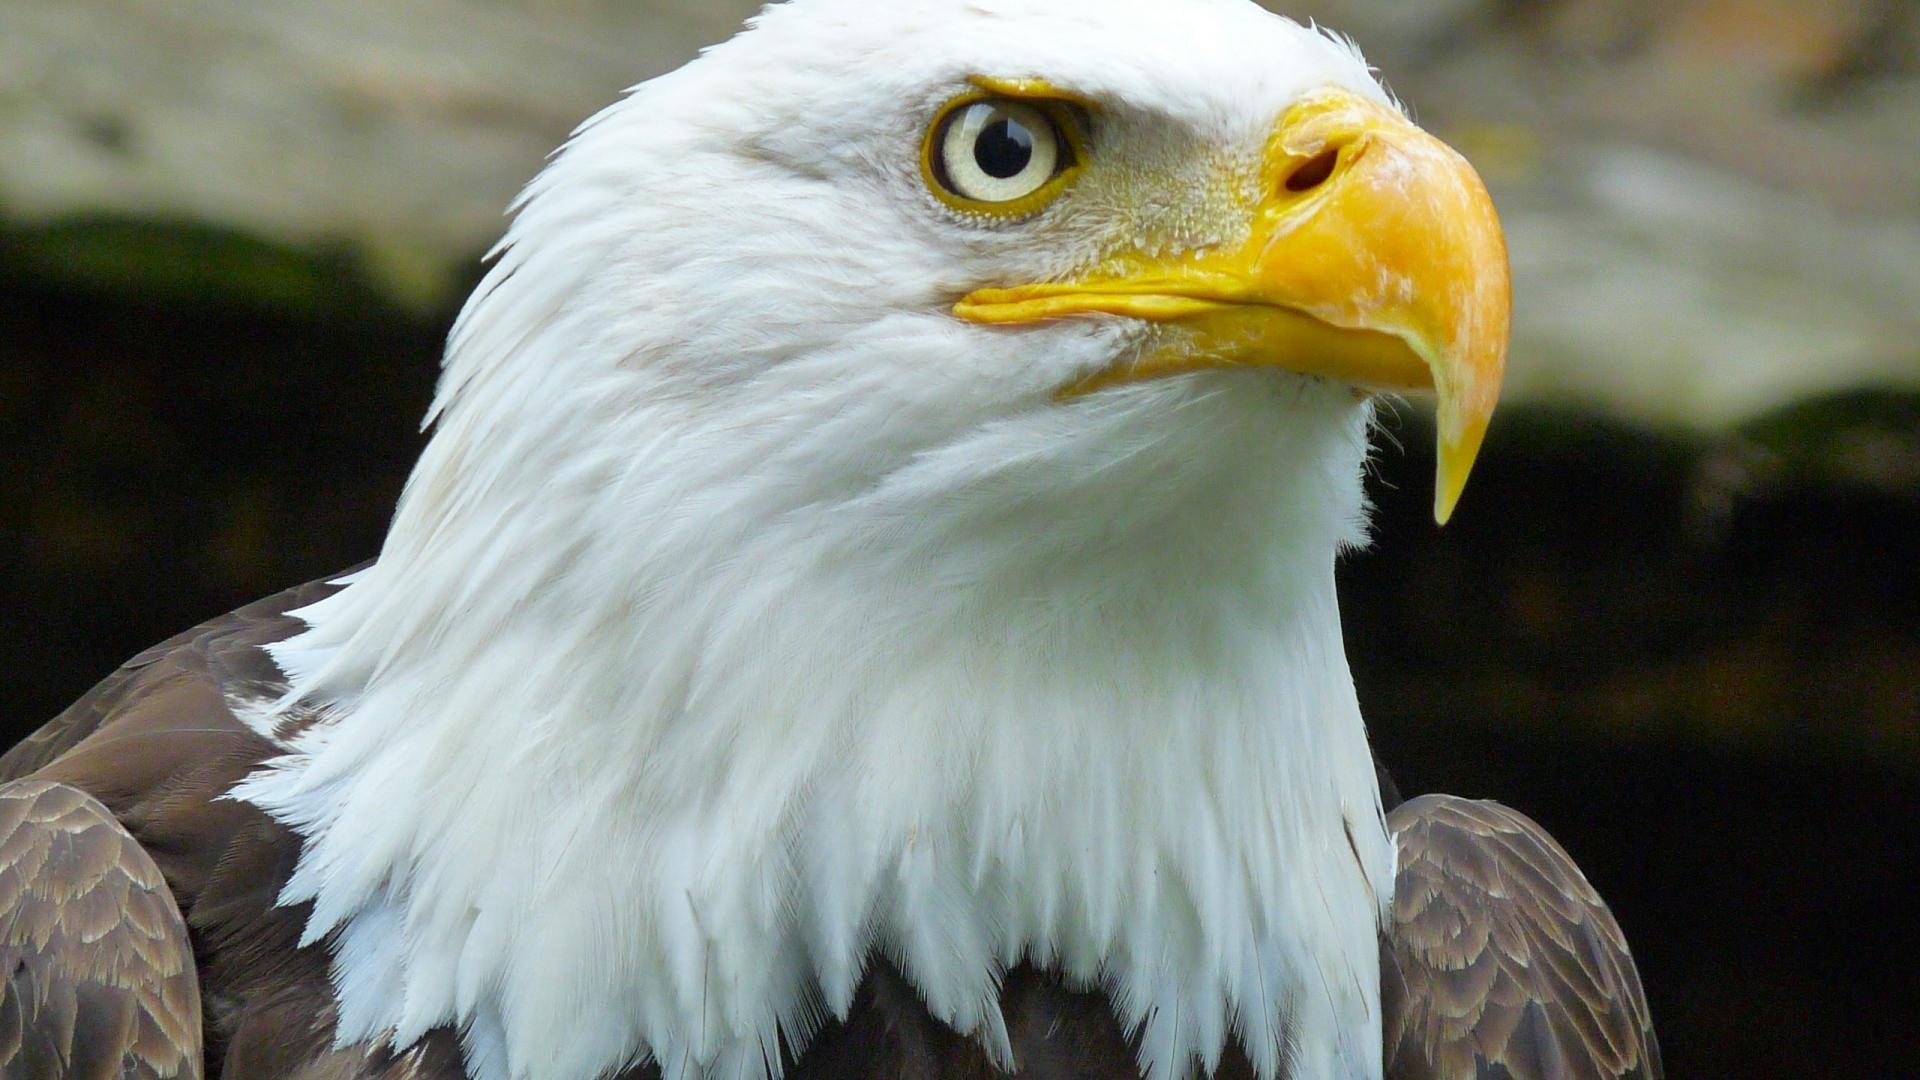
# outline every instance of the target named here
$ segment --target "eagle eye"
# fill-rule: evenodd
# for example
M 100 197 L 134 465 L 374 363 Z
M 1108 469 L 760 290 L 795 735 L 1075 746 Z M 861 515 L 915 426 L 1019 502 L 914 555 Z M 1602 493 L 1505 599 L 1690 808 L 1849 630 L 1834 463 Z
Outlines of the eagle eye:
M 930 126 L 923 152 L 923 172 L 933 193 L 954 209 L 1005 217 L 1027 215 L 1046 205 L 1068 183 L 1081 166 L 1081 146 L 1075 117 L 1068 103 L 1048 100 L 1026 100 L 991 94 L 970 94 L 949 103 Z

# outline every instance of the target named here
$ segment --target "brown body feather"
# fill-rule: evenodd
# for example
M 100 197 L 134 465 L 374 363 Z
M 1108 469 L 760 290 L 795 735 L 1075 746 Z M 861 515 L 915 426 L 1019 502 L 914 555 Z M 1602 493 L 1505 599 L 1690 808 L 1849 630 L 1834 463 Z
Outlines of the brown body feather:
M 173 896 L 155 863 L 99 802 L 73 786 L 31 779 L 0 786 L 0 962 L 8 976 L 0 1002 L 0 1074 L 11 1077 L 136 1077 L 153 1080 L 198 1080 L 202 1073 L 200 1000 L 192 947 Z
M 464 1076 L 456 1032 L 439 1028 L 409 1048 L 333 1047 L 334 1005 L 324 946 L 298 947 L 307 907 L 275 905 L 300 853 L 298 836 L 250 805 L 221 798 L 275 749 L 234 715 L 229 702 L 272 699 L 286 684 L 263 648 L 302 627 L 287 612 L 318 600 L 336 587 L 314 582 L 249 605 L 139 655 L 0 760 L 0 955 L 16 967 L 0 1007 L 0 1080 L 67 1076 L 194 1077 L 204 1075 L 231 1080 L 449 1080 Z M 1625 984 L 1582 980 L 1585 939 L 1551 931 L 1517 938 L 1475 922 L 1503 909 L 1472 907 L 1483 874 L 1449 885 L 1461 867 L 1531 875 L 1551 928 L 1586 927 L 1577 912 L 1605 911 L 1570 864 L 1530 862 L 1560 850 L 1536 828 L 1530 849 L 1503 833 L 1444 832 L 1448 823 L 1416 836 L 1457 838 L 1462 847 L 1411 859 L 1402 838 L 1402 896 L 1441 896 L 1462 926 L 1436 931 L 1433 904 L 1401 903 L 1412 919 L 1382 951 L 1421 958 L 1387 986 L 1414 997 L 1388 1003 L 1390 1054 L 1397 1078 L 1473 1076 L 1474 1072 L 1408 1069 L 1409 1055 L 1437 1049 L 1451 1068 L 1484 1025 L 1533 1016 L 1516 993 L 1568 994 L 1535 1003 L 1547 1031 L 1613 1032 L 1615 1011 L 1631 1009 L 1644 1029 L 1645 1009 L 1634 980 L 1630 1002 L 1583 997 L 1592 985 L 1618 991 Z M 933 1020 L 908 982 L 884 960 L 876 959 L 846 1020 L 829 1024 L 785 1070 L 797 1080 L 897 1077 L 903 1080 L 986 1080 L 1005 1076 L 975 1044 Z M 1024 965 L 1007 974 L 1000 1004 L 1024 1080 L 1135 1078 L 1134 1046 L 1101 996 Z M 1548 970 L 1576 970 L 1568 979 L 1495 982 L 1511 990 L 1477 1007 L 1458 1005 L 1478 984 L 1447 977 L 1447 943 L 1464 935 L 1498 968 L 1510 947 L 1526 947 Z M 1526 1071 L 1519 1056 L 1502 1059 L 1515 1078 L 1657 1077 L 1657 1055 L 1652 1071 Z M 1230 1047 L 1218 1080 L 1251 1080 L 1246 1056 Z M 70 931 L 27 933 L 35 926 L 74 927 L 83 922 L 94 935 L 90 945 Z M 75 854 L 59 859 L 20 856 L 61 842 Z M 1610 916 L 1604 925 L 1628 976 L 1633 972 Z M 1414 1027 L 1434 1023 L 1447 1037 L 1420 1042 Z M 1571 899 L 1553 894 L 1551 886 L 1569 879 L 1583 890 Z M 1503 845 L 1492 855 L 1470 853 L 1490 837 Z M 631 1070 L 631 1080 L 658 1075 L 651 1067 Z
M 1399 848 L 1392 930 L 1381 944 L 1388 1080 L 1544 1080 L 1555 1078 L 1657 1080 L 1662 1074 L 1659 1050 L 1636 969 L 1617 921 L 1570 857 L 1538 824 L 1499 803 L 1428 794 L 1403 804 L 1388 816 Z

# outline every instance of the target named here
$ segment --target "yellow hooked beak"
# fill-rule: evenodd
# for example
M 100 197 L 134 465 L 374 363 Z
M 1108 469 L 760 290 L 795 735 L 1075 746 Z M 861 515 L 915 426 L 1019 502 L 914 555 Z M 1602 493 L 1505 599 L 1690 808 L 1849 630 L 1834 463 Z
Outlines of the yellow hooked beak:
M 1163 324 L 1168 332 L 1146 353 L 1068 389 L 1073 395 L 1120 383 L 1208 368 L 1261 365 L 1344 380 L 1367 390 L 1435 390 L 1439 400 L 1435 518 L 1444 525 L 1460 496 L 1496 403 L 1510 334 L 1510 282 L 1504 241 L 1489 194 L 1465 158 L 1385 106 L 1342 91 L 1328 89 L 1291 108 L 1269 140 L 1262 165 L 1264 197 L 1254 209 L 1249 237 L 1237 249 L 1159 258 L 1126 255 L 1087 280 L 977 290 L 955 304 L 955 315 L 979 323 L 1020 324 L 1088 314 L 1132 317 Z

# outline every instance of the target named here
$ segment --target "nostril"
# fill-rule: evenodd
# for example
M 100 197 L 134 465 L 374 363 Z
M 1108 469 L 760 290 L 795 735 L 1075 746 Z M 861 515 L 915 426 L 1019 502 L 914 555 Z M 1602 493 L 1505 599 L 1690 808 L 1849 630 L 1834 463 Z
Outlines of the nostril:
M 1321 185 L 1332 175 L 1339 158 L 1339 148 L 1333 147 L 1322 151 L 1304 163 L 1287 178 L 1284 185 L 1287 190 L 1293 192 L 1305 192 Z

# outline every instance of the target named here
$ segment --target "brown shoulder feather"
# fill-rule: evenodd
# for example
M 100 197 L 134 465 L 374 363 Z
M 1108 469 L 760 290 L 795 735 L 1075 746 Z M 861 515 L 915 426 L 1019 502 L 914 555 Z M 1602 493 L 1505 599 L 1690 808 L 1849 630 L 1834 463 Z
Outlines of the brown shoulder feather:
M 155 710 L 151 699 L 179 691 L 183 682 L 194 682 L 220 699 L 217 705 L 205 711 L 207 724 L 218 729 L 247 731 L 229 712 L 224 701 L 234 697 L 267 697 L 285 689 L 284 676 L 260 647 L 287 638 L 305 625 L 287 613 L 329 596 L 340 587 L 325 579 L 285 590 L 198 625 L 134 656 L 61 713 L 0 756 L 0 782 L 27 776 L 53 762 L 109 726 L 137 735 L 139 726 L 124 723 L 134 711 L 149 715 L 176 710 Z
M 1399 864 L 1391 929 L 1381 945 L 1387 1073 L 1388 1080 L 1659 1080 L 1660 1057 L 1637 971 L 1618 923 L 1570 857 L 1538 824 L 1499 803 L 1428 794 L 1400 805 L 1387 818 L 1397 839 Z
M 298 945 L 308 909 L 276 904 L 300 852 L 298 836 L 250 805 L 223 798 L 235 784 L 278 751 L 233 713 L 234 702 L 268 702 L 284 691 L 286 679 L 263 648 L 304 628 L 290 612 L 328 596 L 339 587 L 324 580 L 290 589 L 214 619 L 136 656 L 0 760 L 0 782 L 24 776 L 7 790 L 33 786 L 91 796 L 99 831 L 122 839 L 129 863 L 145 862 L 169 888 L 198 956 L 200 997 L 187 1012 L 195 1035 L 204 1040 L 208 1076 L 236 1080 L 453 1080 L 463 1076 L 456 1036 L 439 1030 L 401 1053 L 382 1047 L 333 1047 L 334 1007 L 324 947 Z M 66 1037 L 71 1024 L 44 1010 L 21 1020 L 24 1039 Z M 110 898 L 89 902 L 88 910 L 102 917 L 144 918 L 137 905 Z M 0 892 L 0 921 L 27 910 Z
M 13 1080 L 70 1078 L 199 1080 L 203 1071 L 200 998 L 192 948 L 175 900 L 155 863 L 103 805 L 77 788 L 40 779 L 0 783 L 0 973 L 0 1076 Z

